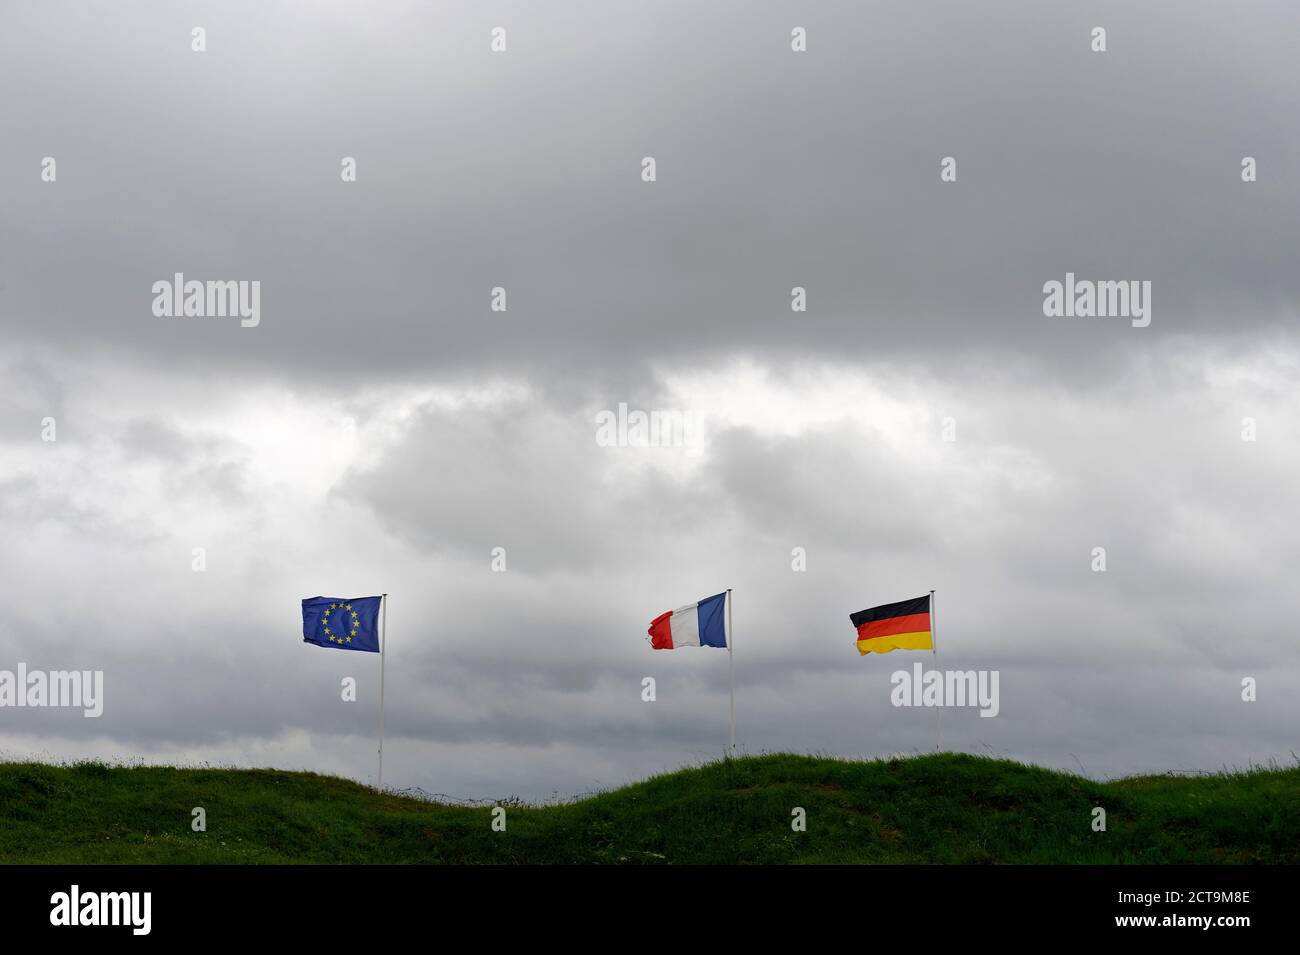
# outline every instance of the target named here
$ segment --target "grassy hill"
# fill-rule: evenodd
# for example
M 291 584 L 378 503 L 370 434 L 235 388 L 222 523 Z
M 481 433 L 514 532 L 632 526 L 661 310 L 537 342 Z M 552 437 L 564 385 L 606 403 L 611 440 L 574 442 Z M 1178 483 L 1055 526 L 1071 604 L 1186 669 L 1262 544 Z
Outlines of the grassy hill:
M 490 830 L 491 808 L 465 808 L 374 792 L 352 781 L 306 773 L 274 771 L 0 763 L 0 862 L 173 863 L 1270 863 L 1300 863 L 1300 767 L 1196 777 L 1139 777 L 1104 783 L 1002 760 L 947 754 L 866 762 L 784 755 L 743 758 L 675 772 L 569 804 L 534 807 L 507 804 L 505 833 Z M 206 808 L 207 832 L 191 832 L 191 808 Z M 1107 810 L 1107 833 L 1091 831 L 1092 807 Z M 806 810 L 807 832 L 791 831 L 792 808 Z

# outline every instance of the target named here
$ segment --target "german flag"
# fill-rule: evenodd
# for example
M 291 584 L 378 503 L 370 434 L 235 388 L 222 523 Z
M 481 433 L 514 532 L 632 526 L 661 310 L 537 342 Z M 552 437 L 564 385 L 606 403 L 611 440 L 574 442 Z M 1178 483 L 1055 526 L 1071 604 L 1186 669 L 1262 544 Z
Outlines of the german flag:
M 850 618 L 857 631 L 857 648 L 862 656 L 871 652 L 886 653 L 896 649 L 933 649 L 930 610 L 930 595 L 879 606 L 851 614 Z

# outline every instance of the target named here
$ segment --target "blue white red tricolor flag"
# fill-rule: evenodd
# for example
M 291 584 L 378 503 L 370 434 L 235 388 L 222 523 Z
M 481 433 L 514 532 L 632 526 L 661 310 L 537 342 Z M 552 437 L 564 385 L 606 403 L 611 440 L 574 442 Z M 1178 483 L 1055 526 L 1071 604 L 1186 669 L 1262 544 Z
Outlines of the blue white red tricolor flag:
M 727 593 L 724 592 L 662 614 L 651 622 L 648 631 L 653 649 L 672 649 L 689 646 L 706 646 L 724 648 L 729 647 L 726 618 Z

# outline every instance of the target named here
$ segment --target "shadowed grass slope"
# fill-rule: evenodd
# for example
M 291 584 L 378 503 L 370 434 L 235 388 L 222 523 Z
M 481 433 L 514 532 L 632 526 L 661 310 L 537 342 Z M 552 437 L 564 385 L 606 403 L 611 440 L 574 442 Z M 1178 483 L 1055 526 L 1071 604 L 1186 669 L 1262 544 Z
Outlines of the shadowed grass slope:
M 454 806 L 377 793 L 341 778 L 277 771 L 0 763 L 0 862 L 153 863 L 1298 863 L 1300 855 L 1300 767 L 1194 777 L 1141 777 L 1102 783 L 1004 760 L 946 754 L 868 762 L 786 755 L 743 758 L 686 769 L 569 804 L 534 807 L 507 805 L 506 832 L 491 831 L 491 809 Z M 207 832 L 191 832 L 191 809 L 206 809 Z M 1094 806 L 1106 809 L 1107 832 L 1092 831 Z M 791 831 L 792 809 L 806 812 L 806 832 Z

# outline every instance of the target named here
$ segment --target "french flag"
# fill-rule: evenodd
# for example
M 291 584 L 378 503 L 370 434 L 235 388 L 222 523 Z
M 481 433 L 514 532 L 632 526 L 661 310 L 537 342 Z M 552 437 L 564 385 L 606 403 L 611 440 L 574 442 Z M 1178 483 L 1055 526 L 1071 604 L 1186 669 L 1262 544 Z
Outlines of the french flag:
M 648 631 L 653 649 L 670 649 L 689 646 L 705 646 L 721 648 L 729 648 L 726 620 L 726 609 L 727 593 L 723 592 L 677 609 L 663 613 L 651 622 Z

